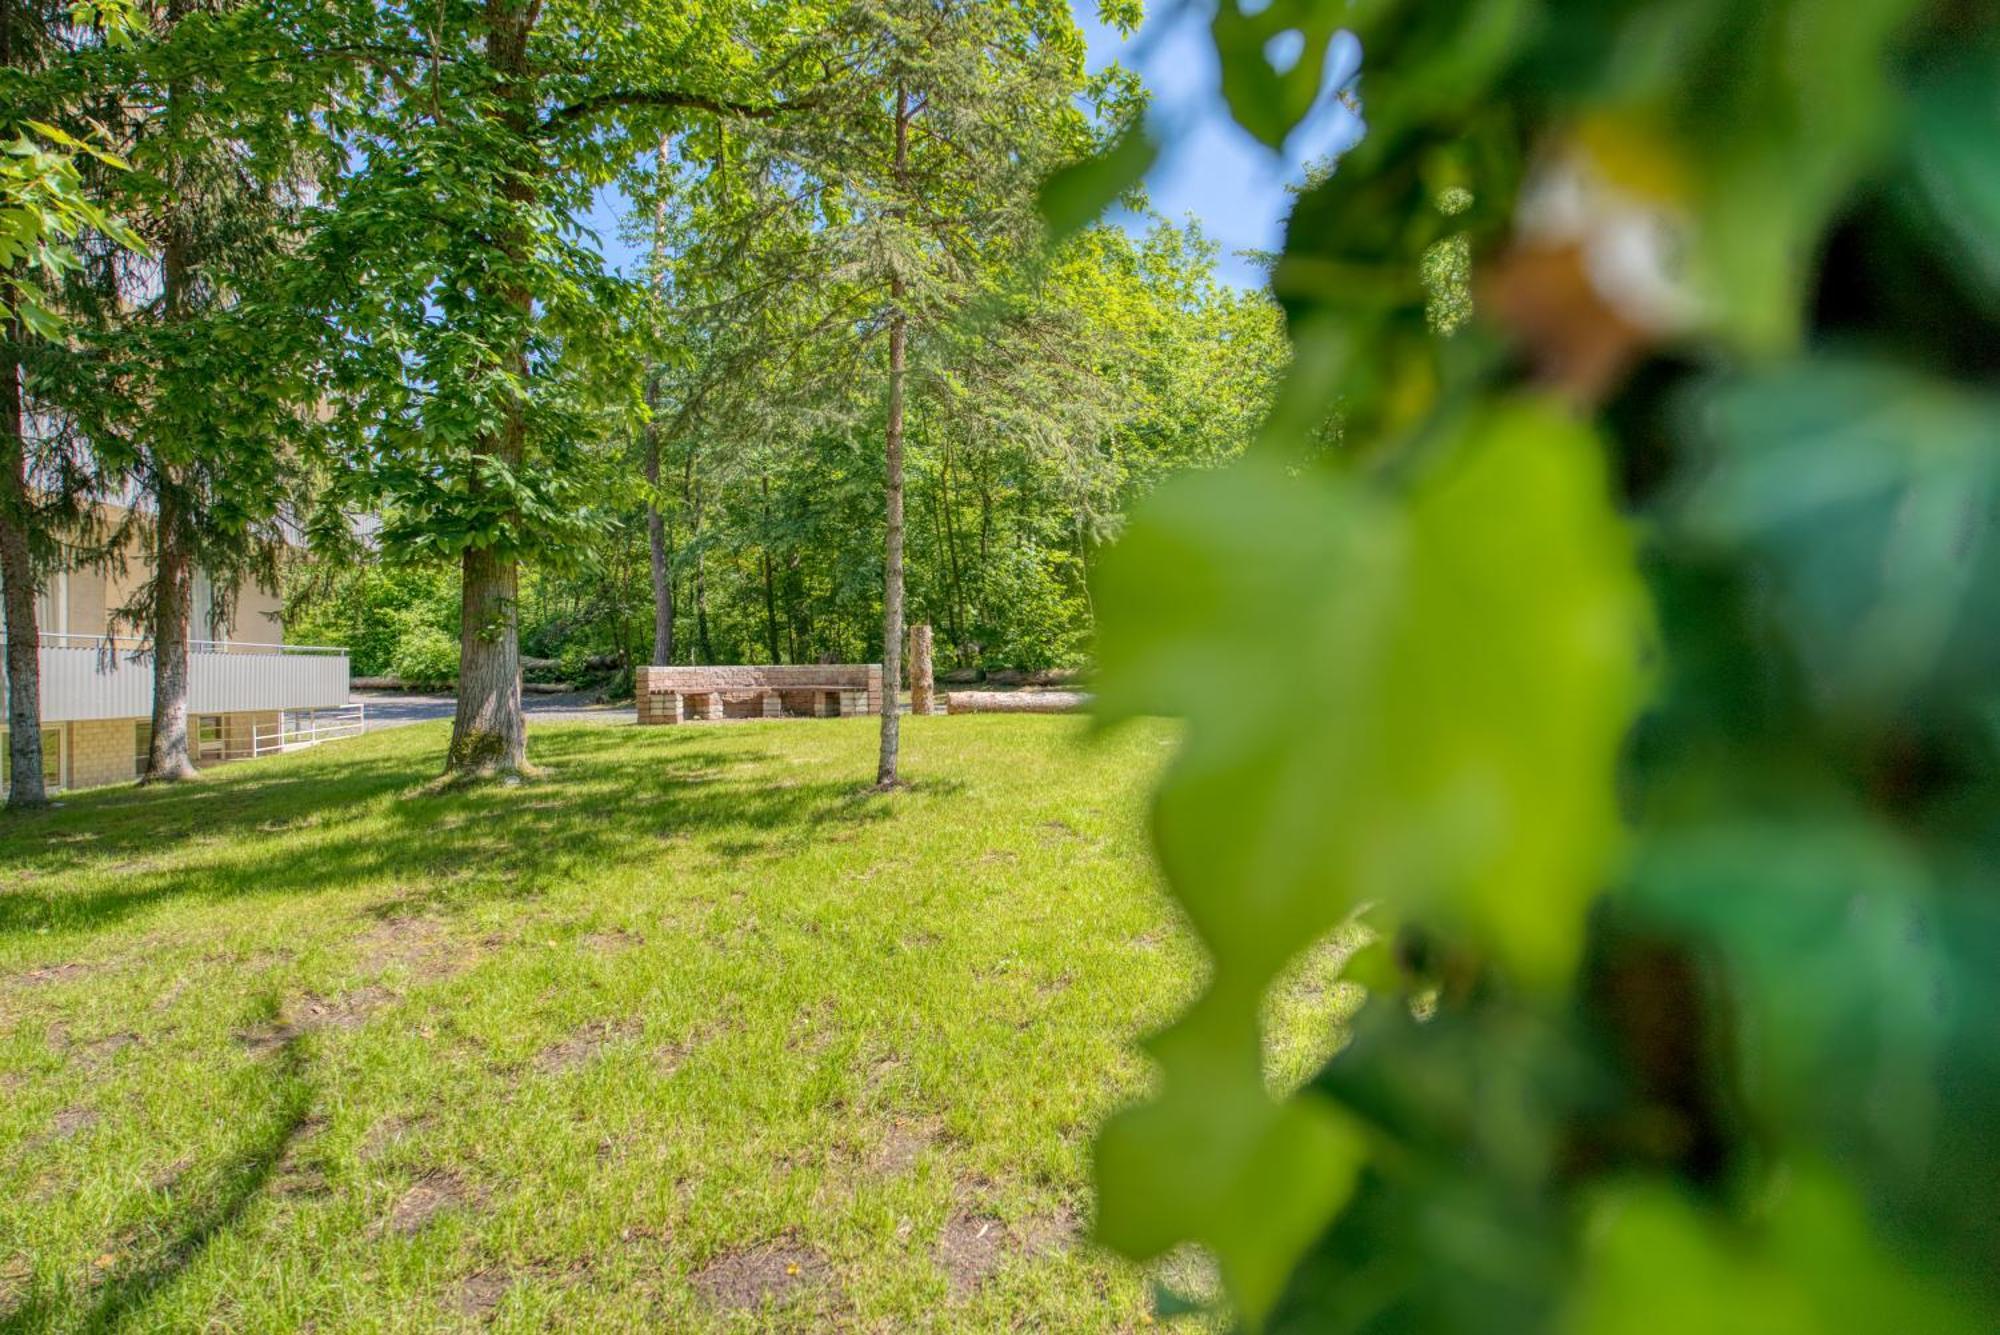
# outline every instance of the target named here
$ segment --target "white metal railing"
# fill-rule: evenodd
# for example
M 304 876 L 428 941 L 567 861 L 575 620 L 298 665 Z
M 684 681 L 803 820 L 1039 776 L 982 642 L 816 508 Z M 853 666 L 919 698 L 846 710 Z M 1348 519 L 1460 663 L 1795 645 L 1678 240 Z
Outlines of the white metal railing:
M 188 642 L 192 653 L 240 653 L 297 656 L 345 656 L 349 651 L 345 647 L 227 640 L 195 639 Z M 43 632 L 38 634 L 39 648 L 53 648 L 98 650 L 114 652 L 150 652 L 152 646 L 150 638 L 112 634 L 82 634 Z M 0 632 L 0 645 L 6 644 L 6 636 Z
M 350 703 L 347 651 L 323 646 L 243 645 L 205 641 L 188 658 L 188 708 L 194 714 L 266 712 L 335 709 Z M 153 666 L 149 656 L 125 651 L 142 643 L 109 636 L 45 636 L 38 650 L 42 717 L 47 722 L 149 717 L 151 711 Z
M 330 741 L 359 736 L 366 731 L 365 703 L 329 709 L 285 710 L 279 723 L 253 726 L 251 745 L 248 750 L 225 748 L 224 760 L 252 758 L 306 748 Z

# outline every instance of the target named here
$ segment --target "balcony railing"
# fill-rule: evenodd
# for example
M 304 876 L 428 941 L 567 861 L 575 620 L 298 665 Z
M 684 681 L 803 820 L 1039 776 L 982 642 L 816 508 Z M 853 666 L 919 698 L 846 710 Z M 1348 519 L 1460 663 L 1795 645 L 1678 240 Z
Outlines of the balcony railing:
M 329 709 L 347 705 L 349 694 L 347 651 L 339 647 L 203 640 L 190 643 L 188 707 L 191 714 Z M 41 713 L 46 722 L 149 717 L 152 705 L 152 667 L 149 642 L 130 636 L 53 634 L 40 637 Z
M 345 657 L 349 651 L 346 647 L 227 640 L 189 640 L 190 653 L 206 652 Z M 60 648 L 85 649 L 132 654 L 150 654 L 151 640 L 142 637 L 106 634 L 96 635 L 41 632 L 38 637 L 40 648 Z M 0 634 L 0 646 L 6 643 L 6 635 Z

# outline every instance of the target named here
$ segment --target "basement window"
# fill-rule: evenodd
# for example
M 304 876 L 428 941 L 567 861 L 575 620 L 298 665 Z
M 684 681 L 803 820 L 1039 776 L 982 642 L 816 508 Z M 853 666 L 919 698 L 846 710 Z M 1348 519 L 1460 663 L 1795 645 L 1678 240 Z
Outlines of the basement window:
M 221 761 L 225 759 L 224 722 L 222 715 L 201 715 L 195 719 L 196 758 L 197 762 Z
M 45 789 L 52 791 L 61 788 L 63 728 L 58 727 L 45 727 L 41 730 L 44 779 Z M 0 793 L 11 788 L 12 763 L 8 729 L 0 729 Z

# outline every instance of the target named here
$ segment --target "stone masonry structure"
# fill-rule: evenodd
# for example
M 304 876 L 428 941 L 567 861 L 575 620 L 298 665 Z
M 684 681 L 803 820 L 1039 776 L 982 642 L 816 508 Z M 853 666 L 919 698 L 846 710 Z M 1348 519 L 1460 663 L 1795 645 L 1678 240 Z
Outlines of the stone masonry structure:
M 841 665 L 703 666 L 644 666 L 637 669 L 635 687 L 638 722 L 643 725 L 729 718 L 836 717 L 880 712 L 882 700 L 882 670 L 879 664 L 845 664 Z

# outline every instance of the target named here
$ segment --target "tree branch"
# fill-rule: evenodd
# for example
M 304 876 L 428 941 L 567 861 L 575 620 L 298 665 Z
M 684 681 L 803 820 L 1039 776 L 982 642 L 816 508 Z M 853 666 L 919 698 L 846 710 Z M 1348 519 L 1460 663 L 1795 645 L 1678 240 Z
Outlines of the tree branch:
M 732 102 L 691 93 L 665 90 L 655 91 L 628 90 L 595 95 L 551 112 L 542 123 L 541 132 L 546 134 L 609 110 L 631 107 L 698 111 L 717 116 L 762 120 L 818 106 L 817 99 L 757 104 Z

